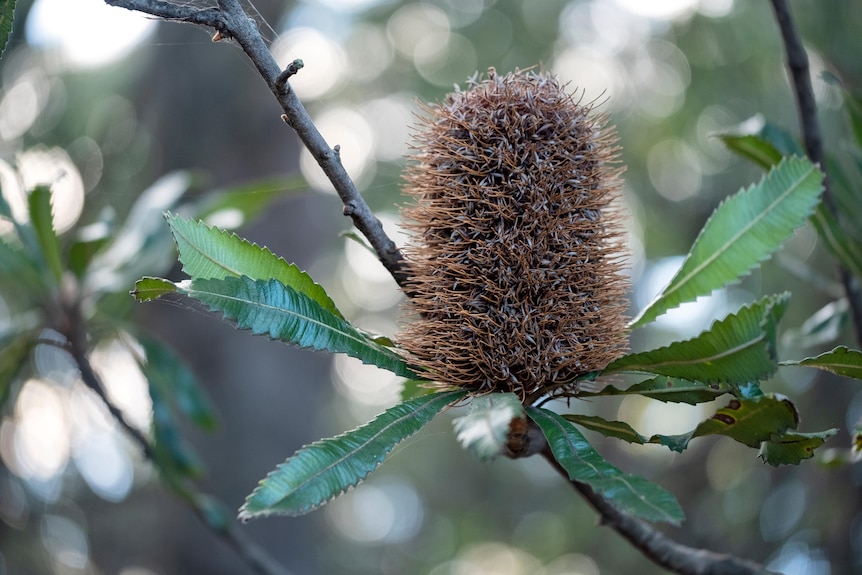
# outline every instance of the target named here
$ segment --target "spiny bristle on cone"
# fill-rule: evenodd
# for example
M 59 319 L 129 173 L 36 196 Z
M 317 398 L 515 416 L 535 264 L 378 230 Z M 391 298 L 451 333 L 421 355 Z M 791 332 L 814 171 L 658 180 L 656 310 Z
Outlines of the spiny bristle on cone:
M 412 356 L 412 362 L 441 384 L 466 388 L 476 392 L 511 391 L 524 398 L 545 395 L 574 395 L 576 377 L 602 368 L 625 351 L 626 280 L 622 274 L 621 216 L 613 206 L 620 191 L 616 136 L 592 110 L 575 99 L 554 77 L 530 71 L 498 75 L 492 69 L 486 78 L 473 81 L 467 89 L 450 94 L 441 105 L 427 107 L 414 141 L 415 154 L 405 173 L 406 191 L 415 201 L 402 212 L 414 239 L 405 252 L 411 279 L 407 309 L 413 316 L 398 341 Z

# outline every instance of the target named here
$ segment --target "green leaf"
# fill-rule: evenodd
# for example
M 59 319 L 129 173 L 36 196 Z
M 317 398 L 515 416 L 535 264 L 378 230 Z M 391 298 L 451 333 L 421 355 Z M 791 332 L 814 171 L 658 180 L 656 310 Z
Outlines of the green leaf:
M 650 351 L 626 355 L 611 363 L 603 372 L 608 373 L 619 371 L 644 372 L 707 383 L 721 383 L 740 385 L 765 379 L 774 373 L 777 366 L 776 353 L 776 325 L 784 311 L 790 294 L 765 297 L 755 304 L 743 307 L 740 311 L 714 323 L 709 330 L 692 339 L 673 343 L 668 346 Z
M 239 512 L 239 519 L 244 520 L 275 514 L 298 515 L 308 513 L 361 482 L 380 465 L 394 446 L 415 433 L 446 407 L 465 396 L 466 391 L 441 392 L 413 399 L 390 408 L 370 422 L 354 430 L 333 438 L 321 440 L 301 449 L 267 476 L 248 497 Z
M 837 433 L 837 429 L 832 429 L 814 433 L 788 433 L 780 435 L 762 443 L 759 455 L 764 462 L 774 466 L 799 464 L 802 460 L 811 458 L 814 454 L 814 450 L 824 444 L 827 438 Z
M 720 409 L 709 419 L 698 425 L 691 437 L 702 437 L 708 435 L 724 435 L 750 447 L 759 447 L 761 442 L 769 440 L 772 436 L 782 434 L 788 429 L 794 429 L 798 423 L 798 414 L 795 407 L 789 399 L 777 394 L 770 394 L 756 399 L 732 399 L 725 407 Z
M 862 244 L 844 229 L 838 219 L 821 203 L 812 219 L 812 223 L 817 231 L 818 235 L 832 254 L 857 278 L 862 278 Z
M 612 437 L 626 441 L 635 444 L 644 444 L 649 442 L 650 439 L 640 434 L 626 422 L 607 420 L 601 417 L 576 414 L 564 414 L 563 417 L 567 420 L 590 430 L 598 432 L 607 437 Z
M 847 299 L 843 297 L 825 305 L 808 318 L 796 329 L 787 329 L 782 338 L 782 342 L 786 345 L 790 344 L 799 347 L 807 347 L 820 346 L 838 339 L 849 321 L 849 304 Z
M 60 254 L 59 241 L 53 226 L 51 191 L 47 186 L 37 186 L 28 196 L 30 222 L 36 234 L 43 258 L 55 281 L 59 283 L 63 274 L 63 266 Z
M 313 300 L 329 312 L 339 317 L 343 317 L 322 287 L 296 266 L 275 255 L 268 249 L 249 242 L 233 234 L 209 226 L 203 222 L 185 219 L 169 213 L 166 217 L 179 249 L 179 258 L 183 265 L 183 270 L 194 279 L 219 279 L 245 276 L 257 280 L 267 280 L 274 279 Z
M 41 263 L 33 260 L 29 254 L 20 246 L 6 241 L 0 236 L 0 276 L 3 280 L 3 287 L 22 287 L 28 290 L 33 290 L 29 293 L 43 291 L 45 281 L 40 271 L 42 267 Z
M 250 221 L 275 200 L 284 196 L 288 193 L 308 189 L 307 184 L 303 177 L 296 176 L 283 178 L 269 179 L 247 183 L 230 189 L 208 194 L 206 198 L 194 211 L 196 217 L 214 226 L 224 229 L 235 229 Z
M 439 386 L 428 380 L 414 379 L 407 379 L 403 382 L 400 397 L 401 401 L 405 401 L 412 398 L 419 397 L 433 393 L 435 390 L 439 390 Z
M 683 303 L 694 300 L 743 277 L 773 253 L 814 212 L 822 192 L 823 174 L 805 158 L 786 158 L 757 184 L 737 193 L 720 204 L 705 224 L 680 270 L 658 297 L 642 311 L 632 323 L 632 327 L 641 326 Z
M 0 0 L 0 57 L 2 57 L 12 31 L 16 0 Z
M 783 366 L 802 366 L 813 367 L 825 370 L 843 376 L 862 380 L 862 351 L 847 348 L 846 346 L 839 346 L 830 351 L 817 356 L 795 361 L 784 361 L 779 364 Z
M 27 358 L 35 346 L 38 331 L 29 330 L 9 334 L 4 337 L 0 338 L 0 408 L 4 405 L 9 393 L 12 383 L 21 371 L 27 364 Z
M 512 393 L 492 393 L 476 397 L 471 401 L 470 410 L 466 415 L 454 419 L 453 424 L 457 438 L 461 445 L 479 459 L 484 461 L 491 460 L 508 452 L 507 446 L 513 420 L 524 418 L 524 408 L 519 397 Z
M 217 421 L 212 404 L 198 384 L 193 374 L 186 364 L 168 347 L 150 337 L 138 336 L 138 340 L 142 346 L 146 357 L 141 367 L 152 388 L 156 388 L 169 402 L 174 403 L 181 412 L 202 429 L 213 430 L 217 427 Z
M 622 511 L 649 521 L 662 521 L 677 525 L 684 519 L 684 514 L 673 494 L 641 477 L 624 473 L 603 459 L 574 426 L 560 415 L 541 408 L 527 407 L 527 414 L 541 429 L 557 462 L 565 469 L 572 481 L 587 485 Z
M 135 289 L 129 293 L 139 302 L 143 303 L 157 299 L 169 293 L 175 293 L 178 287 L 172 282 L 161 278 L 151 277 L 143 277 L 135 283 Z
M 657 377 L 635 384 L 625 389 L 620 389 L 609 385 L 597 392 L 582 392 L 577 395 L 581 397 L 624 395 L 640 395 L 665 402 L 684 403 L 692 405 L 711 401 L 719 396 L 731 391 L 715 384 L 710 385 L 702 382 L 663 376 Z
M 729 150 L 759 165 L 764 168 L 769 168 L 779 163 L 783 156 L 774 146 L 763 138 L 759 136 L 751 134 L 745 135 L 723 134 L 718 136 L 724 143 Z
M 378 344 L 357 330 L 349 323 L 333 314 L 311 298 L 275 280 L 253 280 L 245 276 L 240 278 L 228 277 L 220 280 L 198 279 L 178 284 L 176 290 L 204 303 L 212 310 L 222 312 L 225 318 L 236 322 L 239 328 L 251 330 L 254 335 L 266 334 L 275 339 L 314 349 L 346 354 L 404 377 L 416 377 L 401 356 L 391 349 Z
M 188 443 L 179 432 L 168 400 L 157 382 L 149 381 L 149 392 L 152 402 L 152 432 L 154 441 L 153 446 L 154 460 L 163 476 L 171 477 L 175 481 L 181 478 L 199 478 L 204 472 L 203 466 Z

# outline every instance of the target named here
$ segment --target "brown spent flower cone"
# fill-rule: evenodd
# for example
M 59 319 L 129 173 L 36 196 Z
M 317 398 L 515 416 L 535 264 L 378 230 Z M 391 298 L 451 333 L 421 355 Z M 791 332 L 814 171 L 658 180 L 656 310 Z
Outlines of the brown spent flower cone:
M 427 107 L 413 146 L 418 152 L 406 169 L 406 190 L 416 202 L 402 211 L 413 238 L 405 253 L 411 278 L 407 309 L 417 317 L 403 329 L 399 342 L 412 356 L 412 364 L 429 371 L 428 377 L 444 385 L 461 387 L 480 393 L 495 391 L 512 392 L 531 402 L 544 395 L 571 396 L 577 393 L 575 378 L 602 368 L 626 350 L 626 279 L 622 274 L 621 216 L 613 205 L 620 190 L 616 132 L 605 127 L 605 117 L 594 115 L 551 76 L 523 70 L 500 77 L 491 68 L 486 79 L 473 80 L 467 90 L 450 94 L 441 105 Z

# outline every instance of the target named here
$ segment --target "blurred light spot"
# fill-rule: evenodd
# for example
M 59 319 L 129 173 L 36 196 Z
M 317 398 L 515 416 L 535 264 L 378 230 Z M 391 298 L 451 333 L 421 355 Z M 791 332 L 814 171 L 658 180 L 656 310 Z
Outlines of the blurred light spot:
M 609 100 L 607 105 L 613 108 L 618 107 L 625 102 L 617 96 L 623 91 L 624 72 L 619 62 L 611 56 L 588 47 L 578 47 L 563 50 L 555 57 L 551 66 L 552 71 L 557 74 L 562 81 L 570 83 L 568 92 L 583 91 L 584 95 L 583 102 Z
M 738 524 L 747 523 L 756 520 L 766 493 L 771 488 L 769 472 L 761 466 L 749 465 L 748 471 L 741 481 L 736 482 L 723 493 L 722 504 L 723 515 L 730 524 Z M 736 460 L 724 460 L 724 465 L 734 465 Z
M 440 9 L 429 4 L 421 3 L 412 3 L 399 8 L 389 19 L 387 25 L 387 33 L 396 50 L 405 57 L 412 61 L 421 44 L 423 59 L 428 60 L 443 52 L 448 42 L 450 33 L 450 25 L 447 15 Z
M 453 28 L 458 28 L 470 25 L 483 16 L 486 11 L 486 4 L 492 5 L 494 2 L 486 2 L 486 0 L 439 0 L 437 3 L 443 6 L 448 19 Z
M 118 442 L 118 437 L 116 433 L 108 433 L 90 434 L 84 437 L 78 436 L 73 449 L 73 456 L 75 464 L 84 480 L 95 493 L 107 501 L 118 502 L 124 499 L 131 490 L 134 476 L 132 463 L 130 457 L 121 447 Z
M 6 430 L 4 422 L 4 432 L 13 432 L 13 450 L 11 454 L 4 449 L 4 460 L 10 469 L 23 479 L 50 480 L 65 468 L 70 452 L 69 426 L 61 395 L 65 395 L 64 391 L 39 380 L 31 379 L 26 382 L 20 392 L 15 408 L 15 413 L 11 429 Z
M 104 154 L 116 154 L 125 151 L 134 140 L 138 129 L 137 115 L 133 104 L 127 99 L 117 95 L 111 95 L 98 102 L 93 108 L 88 119 L 86 129 L 88 134 L 98 142 Z
M 122 341 L 115 339 L 100 343 L 91 354 L 91 363 L 94 369 L 100 376 L 109 398 L 123 413 L 129 423 L 140 430 L 147 431 L 151 423 L 152 401 L 149 394 L 148 383 L 128 346 L 137 343 L 127 336 Z M 138 350 L 137 354 L 143 355 L 142 350 Z
M 678 202 L 695 196 L 700 190 L 702 179 L 702 173 L 697 155 L 687 143 L 680 139 L 672 138 L 660 142 L 652 146 L 647 157 L 647 167 L 651 183 L 662 196 L 669 200 Z
M 384 161 L 396 161 L 403 160 L 408 151 L 408 141 L 411 136 L 410 125 L 416 121 L 412 113 L 413 107 L 407 97 L 396 95 L 392 95 L 387 97 L 373 100 L 363 106 L 362 115 L 367 118 L 374 132 L 374 138 L 376 143 L 375 152 L 377 159 Z
M 744 480 L 751 468 L 751 464 L 754 462 L 753 458 L 746 459 L 742 457 L 743 453 L 749 449 L 733 441 L 717 441 L 710 451 L 706 464 L 707 477 L 711 487 L 718 491 L 725 491 L 734 487 Z
M 95 140 L 87 136 L 81 136 L 69 145 L 67 150 L 73 160 L 79 168 L 86 192 L 92 191 L 101 180 L 103 173 L 104 163 L 102 151 Z
M 241 210 L 234 208 L 226 208 L 217 211 L 205 217 L 205 219 L 208 225 L 218 227 L 224 229 L 235 229 L 242 225 L 245 220 L 245 216 Z
M 71 67 L 94 67 L 109 64 L 123 58 L 150 35 L 155 29 L 156 21 L 125 9 L 106 5 L 103 0 L 77 0 L 73 3 L 66 0 L 37 0 L 30 12 L 27 21 L 27 37 L 31 43 L 42 48 L 57 50 L 63 61 Z
M 807 499 L 805 485 L 799 480 L 790 480 L 773 489 L 763 503 L 760 516 L 760 528 L 763 539 L 768 542 L 777 541 L 786 537 L 791 533 L 803 516 L 806 508 Z
M 457 83 L 462 82 L 475 73 L 478 59 L 473 43 L 467 38 L 459 34 L 449 34 L 446 41 L 442 46 L 437 43 L 439 39 L 432 37 L 426 37 L 416 47 L 414 54 L 414 63 L 419 74 L 430 83 L 442 87 L 450 88 Z
M 658 20 L 683 20 L 689 18 L 697 8 L 698 4 L 698 0 L 666 0 L 658 1 L 628 0 L 615 0 L 618 5 L 629 12 Z
M 373 155 L 376 148 L 373 131 L 364 118 L 356 112 L 346 107 L 328 109 L 313 120 L 315 124 L 330 146 L 340 146 L 340 156 L 342 165 L 357 186 L 361 186 L 373 176 Z M 303 175 L 311 186 L 322 191 L 334 192 L 333 186 L 308 150 L 304 147 L 300 158 L 300 166 Z
M 72 357 L 62 346 L 66 345 L 66 338 L 54 330 L 46 329 L 40 333 L 39 340 L 56 342 L 56 344 L 39 343 L 36 347 L 34 353 L 34 362 L 37 374 L 43 379 L 65 386 L 69 386 L 77 380 L 79 376 L 78 369 Z
M 728 15 L 733 10 L 734 4 L 734 0 L 699 0 L 698 12 L 707 17 L 720 18 Z
M 719 290 L 708 296 L 702 297 L 693 302 L 687 302 L 658 317 L 652 325 L 667 331 L 671 333 L 673 338 L 691 337 L 703 331 L 711 321 L 727 308 L 727 297 L 724 291 Z M 676 256 L 661 259 L 649 264 L 636 288 L 635 297 L 636 306 L 640 309 L 645 308 L 654 297 L 661 292 L 679 270 L 684 260 L 684 256 Z
M 380 27 L 366 24 L 358 24 L 353 27 L 344 47 L 349 63 L 348 69 L 352 79 L 361 82 L 371 81 L 380 76 L 390 65 L 394 57 L 394 51 L 385 34 Z
M 686 433 L 692 430 L 702 421 L 712 414 L 712 403 L 693 405 L 674 403 L 666 403 L 639 396 L 628 396 L 620 404 L 617 416 L 620 420 L 628 423 L 642 434 L 648 436 L 655 434 L 666 434 L 670 435 Z
M 67 518 L 56 515 L 45 515 L 42 519 L 40 528 L 42 543 L 52 556 L 60 563 L 74 569 L 83 569 L 87 565 L 89 558 L 89 548 L 86 533 L 77 523 Z
M 12 528 L 23 529 L 26 525 L 29 514 L 29 507 L 25 491 L 17 480 L 12 475 L 8 475 L 0 480 L 0 519 Z M 0 573 L 4 573 L 1 568 Z
M 540 557 L 555 557 L 564 552 L 570 543 L 567 534 L 567 527 L 558 514 L 546 511 L 536 511 L 526 515 L 519 521 L 512 534 L 512 542 Z
M 647 40 L 650 34 L 649 20 L 634 14 L 625 12 L 606 2 L 591 2 L 587 3 L 569 3 L 560 15 L 560 35 L 570 46 L 592 49 L 605 54 L 615 54 L 630 46 L 640 46 Z
M 600 570 L 597 564 L 591 557 L 581 554 L 569 554 L 558 558 L 545 567 L 545 575 L 600 575 Z
M 727 133 L 734 129 L 739 122 L 732 112 L 722 106 L 708 106 L 700 114 L 697 119 L 696 130 L 698 147 L 702 152 L 699 163 L 703 172 L 707 174 L 716 174 L 725 170 L 730 162 L 731 154 L 718 136 L 723 133 Z
M 340 354 L 333 357 L 333 368 L 336 389 L 349 401 L 376 408 L 392 406 L 398 401 L 403 379 L 387 371 L 372 365 L 364 364 L 358 360 L 345 355 Z
M 499 543 L 489 542 L 472 545 L 461 551 L 455 559 L 434 568 L 428 575 L 486 575 L 492 573 L 496 575 L 536 575 L 544 573 L 541 565 L 535 557 L 521 550 Z
M 782 547 L 778 556 L 765 567 L 771 571 L 785 575 L 829 575 L 833 573 L 830 563 L 822 549 L 811 549 L 806 543 L 799 541 L 789 541 Z
M 15 80 L 12 84 L 7 86 L 0 101 L 0 138 L 7 141 L 18 138 L 31 128 L 48 101 L 49 85 L 47 79 L 43 74 L 31 69 Z
M 418 533 L 424 520 L 424 511 L 422 503 L 414 488 L 408 483 L 393 478 L 377 479 L 374 484 L 365 484 L 339 498 L 326 507 L 326 518 L 339 534 L 359 543 L 372 544 L 393 544 L 408 541 Z
M 333 10 L 348 12 L 359 12 L 367 10 L 382 4 L 387 0 L 315 0 L 319 3 Z
M 20 183 L 15 182 L 14 175 L 0 174 L 0 179 L 4 187 L 3 191 L 16 220 L 23 222 L 29 221 L 26 197 L 21 191 L 29 192 L 38 186 L 50 186 L 54 228 L 59 235 L 71 228 L 80 216 L 84 202 L 84 185 L 77 168 L 63 148 L 38 146 L 21 153 L 16 159 Z M 7 194 L 5 187 L 7 183 L 11 183 L 14 189 Z
M 341 46 L 314 28 L 300 27 L 290 30 L 276 39 L 272 46 L 272 51 L 281 69 L 285 68 L 296 58 L 303 59 L 304 67 L 288 81 L 300 99 L 307 101 L 318 99 L 341 84 L 344 79 L 347 68 L 345 55 Z

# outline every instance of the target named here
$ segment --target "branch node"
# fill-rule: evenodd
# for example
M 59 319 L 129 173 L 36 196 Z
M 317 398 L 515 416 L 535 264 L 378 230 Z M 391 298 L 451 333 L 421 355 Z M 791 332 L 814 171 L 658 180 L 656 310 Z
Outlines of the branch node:
M 340 165 L 341 162 L 341 158 L 340 154 L 341 152 L 341 148 L 340 144 L 336 144 L 332 149 L 334 153 L 334 156 L 336 160 Z
M 276 87 L 281 91 L 285 91 L 289 88 L 288 81 L 291 77 L 298 73 L 298 71 L 304 67 L 304 62 L 300 59 L 294 59 L 279 75 L 276 80 Z
M 226 39 L 230 39 L 232 36 L 225 22 L 220 20 L 214 25 L 215 32 L 211 39 L 212 42 L 218 42 Z
M 355 201 L 349 201 L 343 204 L 343 214 L 346 216 L 353 216 L 357 211 L 357 206 Z

